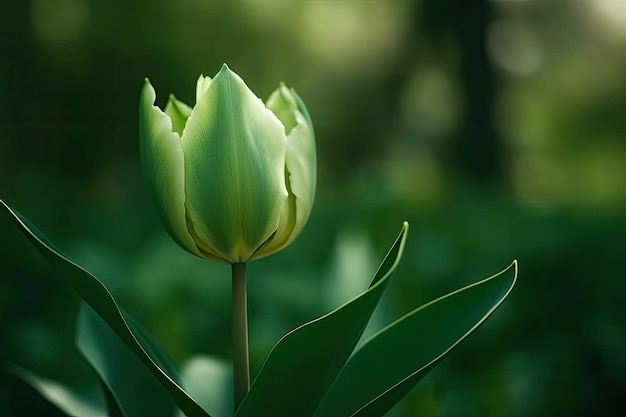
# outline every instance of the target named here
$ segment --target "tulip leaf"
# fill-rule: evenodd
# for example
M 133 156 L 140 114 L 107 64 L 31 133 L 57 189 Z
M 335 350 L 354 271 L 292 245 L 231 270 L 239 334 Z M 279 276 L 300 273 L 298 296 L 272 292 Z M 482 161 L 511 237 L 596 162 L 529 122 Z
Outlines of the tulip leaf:
M 86 416 L 95 417 L 104 417 L 113 416 L 113 414 L 108 412 L 104 396 L 101 391 L 96 390 L 90 391 L 80 391 L 56 381 L 46 378 L 38 374 L 20 367 L 12 365 L 8 370 L 25 382 L 34 389 L 44 398 L 68 416 L 82 417 Z
M 110 293 L 101 281 L 65 256 L 49 239 L 23 216 L 0 200 L 0 207 L 6 212 L 17 227 L 28 239 L 33 246 L 37 249 L 54 269 L 78 294 L 111 328 L 149 370 L 167 391 L 179 408 L 184 412 L 187 417 L 206 417 L 210 416 L 176 383 L 175 376 L 170 375 L 162 368 L 158 364 L 161 360 L 150 355 L 151 351 L 143 343 L 142 337 L 135 334 L 133 328 L 127 321 Z
M 398 401 L 439 361 L 489 317 L 511 292 L 517 278 L 517 264 L 515 260 L 510 266 L 496 275 L 463 288 L 421 306 L 374 335 L 359 348 L 349 360 L 321 403 L 314 417 L 352 416 L 365 417 L 378 417 L 385 414 Z
M 236 413 L 237 417 L 262 416 L 312 416 L 316 408 L 350 356 L 361 336 L 389 280 L 398 265 L 405 243 L 408 224 L 404 223 L 401 232 L 379 268 L 369 288 L 359 296 L 330 313 L 303 325 L 284 336 L 273 348 L 243 401 Z
M 173 399 L 159 382 L 132 352 L 95 311 L 83 303 L 79 314 L 76 339 L 79 350 L 91 365 L 103 382 L 104 387 L 111 393 L 113 403 L 119 404 L 127 417 L 139 417 L 147 415 L 158 417 L 172 417 L 175 409 Z M 156 350 L 154 342 L 148 344 L 144 342 L 142 346 L 150 346 Z M 144 334 L 142 341 L 148 340 Z M 128 322 L 128 317 L 125 313 Z
M 117 396 L 113 393 L 105 382 L 100 378 L 100 382 L 104 392 L 109 412 L 108 416 L 111 417 L 127 417 L 127 416 L 121 405 Z

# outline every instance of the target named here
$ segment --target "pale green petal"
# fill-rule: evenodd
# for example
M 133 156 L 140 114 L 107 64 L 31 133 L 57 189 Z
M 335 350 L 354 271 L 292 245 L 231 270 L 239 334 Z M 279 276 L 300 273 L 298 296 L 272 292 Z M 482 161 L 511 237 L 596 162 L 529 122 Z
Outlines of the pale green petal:
M 310 212 L 312 207 L 315 195 L 317 175 L 317 163 L 316 156 L 315 135 L 311 119 L 307 109 L 304 103 L 295 91 L 291 88 L 291 92 L 296 100 L 298 107 L 298 111 L 296 115 L 298 126 L 289 136 L 289 148 L 287 162 L 287 167 L 292 176 L 291 183 L 295 193 L 302 205 L 299 210 Z M 306 222 L 306 218 L 301 221 Z
M 288 137 L 288 144 L 286 160 L 286 181 L 289 192 L 289 197 L 282 211 L 280 225 L 277 231 L 272 237 L 255 255 L 255 259 L 267 256 L 280 250 L 289 245 L 301 232 L 309 217 L 314 200 L 316 184 L 316 155 L 314 135 L 308 114 L 304 105 L 294 91 L 285 89 L 281 94 L 286 100 L 282 103 L 291 102 L 294 106 L 292 116 L 287 115 L 284 111 L 282 118 L 293 117 L 297 124 L 291 131 Z M 268 101 L 268 107 L 272 104 L 274 112 L 277 107 L 277 101 Z M 293 99 L 292 103 L 289 97 Z
M 179 135 L 172 131 L 172 122 L 169 116 L 154 105 L 156 98 L 155 90 L 146 78 L 140 99 L 139 120 L 140 148 L 143 172 L 150 191 L 156 202 L 159 213 L 171 236 L 185 249 L 197 255 L 201 255 L 187 229 L 186 222 L 184 184 L 184 159 Z
M 284 124 L 285 132 L 288 135 L 291 131 L 298 123 L 296 120 L 295 113 L 297 109 L 297 104 L 295 98 L 284 84 L 281 84 L 270 96 L 266 102 L 266 107 L 272 111 L 279 119 Z
M 219 254 L 232 263 L 248 261 L 252 255 L 278 228 L 281 211 L 287 195 L 284 175 L 287 141 L 282 124 L 249 89 L 240 77 L 224 65 L 197 103 L 188 121 L 181 141 L 185 158 L 185 181 L 187 197 L 186 206 L 188 214 L 189 229 L 204 252 Z
M 295 116 L 298 121 L 298 126 L 294 128 L 288 138 L 288 146 L 286 163 L 289 174 L 289 181 L 291 190 L 296 198 L 296 224 L 292 233 L 291 241 L 300 233 L 307 221 L 313 205 L 315 194 L 317 173 L 316 154 L 314 134 L 311 127 L 306 121 L 305 117 L 298 111 Z
M 200 102 L 200 98 L 208 88 L 211 82 L 211 78 L 210 77 L 206 77 L 201 74 L 198 79 L 197 81 L 196 90 L 196 103 Z
M 172 124 L 172 130 L 177 133 L 181 137 L 187 120 L 191 114 L 192 108 L 183 102 L 178 100 L 172 93 L 169 98 L 168 102 L 163 112 L 170 117 Z
M 297 215 L 296 202 L 296 197 L 288 187 L 289 194 L 281 211 L 279 225 L 276 231 L 253 255 L 251 259 L 259 259 L 268 256 L 285 248 L 296 236 L 293 232 L 296 226 Z

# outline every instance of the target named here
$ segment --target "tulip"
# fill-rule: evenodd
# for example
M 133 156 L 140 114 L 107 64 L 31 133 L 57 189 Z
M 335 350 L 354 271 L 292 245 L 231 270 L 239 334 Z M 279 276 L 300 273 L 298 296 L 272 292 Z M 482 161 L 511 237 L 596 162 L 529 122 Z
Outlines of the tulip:
M 195 107 L 191 107 L 171 95 L 164 110 L 155 105 L 156 93 L 149 80 L 145 80 L 140 99 L 140 149 L 144 175 L 157 206 L 161 218 L 173 239 L 184 249 L 203 258 L 235 264 L 248 262 L 280 251 L 292 242 L 302 230 L 310 214 L 316 188 L 316 156 L 313 129 L 309 115 L 303 103 L 295 91 L 282 84 L 272 93 L 265 104 L 250 90 L 241 78 L 224 64 L 213 79 L 201 75 L 197 82 Z

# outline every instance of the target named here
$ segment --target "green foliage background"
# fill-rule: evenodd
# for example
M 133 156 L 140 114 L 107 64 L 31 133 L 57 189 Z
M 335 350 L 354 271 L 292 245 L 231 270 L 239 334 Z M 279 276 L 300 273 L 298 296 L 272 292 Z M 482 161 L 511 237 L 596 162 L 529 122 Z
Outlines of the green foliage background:
M 286 331 L 340 304 L 363 289 L 403 220 L 412 224 L 404 259 L 375 319 L 380 326 L 424 302 L 500 270 L 515 258 L 520 259 L 520 280 L 510 298 L 482 329 L 441 365 L 389 414 L 397 416 L 610 416 L 623 407 L 626 382 L 626 312 L 622 262 L 626 238 L 626 9 L 617 0 L 484 2 L 478 0 L 294 1 L 112 0 L 2 0 L 0 18 L 0 196 L 36 223 L 47 235 L 106 281 L 121 303 L 153 333 L 178 362 L 191 353 L 205 352 L 229 359 L 229 267 L 204 262 L 182 251 L 164 234 L 141 181 L 138 153 L 137 124 L 138 95 L 144 77 L 150 77 L 162 106 L 171 91 L 191 105 L 198 74 L 213 75 L 225 61 L 264 100 L 282 79 L 308 103 L 318 139 L 319 187 L 312 219 L 300 238 L 287 251 L 250 265 L 250 330 L 253 374 L 274 342 Z M 0 358 L 80 386 L 86 370 L 72 344 L 77 298 L 54 280 L 32 280 L 3 238 L 0 249 Z M 54 415 L 32 391 L 13 377 L 0 374 L 0 407 L 7 416 Z

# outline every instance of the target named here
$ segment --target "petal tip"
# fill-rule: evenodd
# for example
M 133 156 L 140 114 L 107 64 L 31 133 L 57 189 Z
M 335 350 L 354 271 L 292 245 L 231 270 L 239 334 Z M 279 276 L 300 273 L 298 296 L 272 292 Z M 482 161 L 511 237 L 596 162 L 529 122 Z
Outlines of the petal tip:
M 226 63 L 223 63 L 223 64 L 220 69 L 216 75 L 216 77 L 221 74 L 224 73 L 232 74 L 233 72 Z
M 156 99 L 156 92 L 154 88 L 149 81 L 146 76 L 143 86 L 141 90 L 141 104 L 144 108 L 148 108 L 148 106 L 154 106 Z
M 225 63 L 224 63 L 216 75 L 215 74 L 214 80 L 218 78 L 222 78 L 219 76 L 223 76 L 228 78 L 235 79 L 239 78 L 243 83 L 243 79 Z

